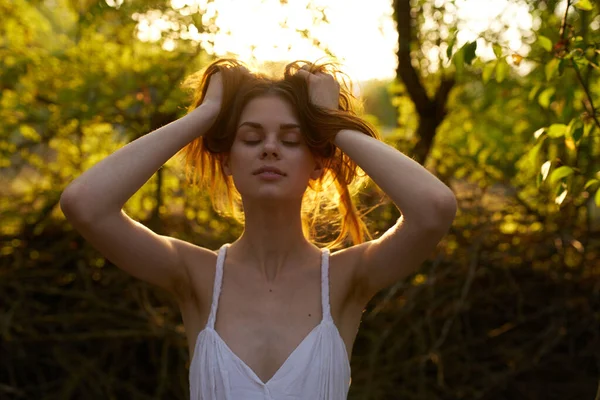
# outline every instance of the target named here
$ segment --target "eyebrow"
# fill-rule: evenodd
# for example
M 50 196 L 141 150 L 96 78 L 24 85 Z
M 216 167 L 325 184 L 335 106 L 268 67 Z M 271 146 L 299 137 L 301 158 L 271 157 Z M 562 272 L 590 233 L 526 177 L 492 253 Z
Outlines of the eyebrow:
M 285 124 L 280 124 L 280 130 L 300 129 L 301 128 L 299 124 L 293 123 L 283 123 Z M 264 129 L 262 125 L 260 123 L 248 121 L 245 121 L 238 126 L 238 129 L 245 125 L 248 126 L 259 129 Z

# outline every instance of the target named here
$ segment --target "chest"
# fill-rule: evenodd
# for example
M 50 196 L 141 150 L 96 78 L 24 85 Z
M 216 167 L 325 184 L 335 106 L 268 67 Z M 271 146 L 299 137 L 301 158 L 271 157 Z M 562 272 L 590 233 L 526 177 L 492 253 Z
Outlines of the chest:
M 216 316 L 215 329 L 222 339 L 237 356 L 242 360 L 265 382 L 273 375 L 293 351 L 320 322 L 322 318 L 321 301 L 321 286 L 319 274 L 311 271 L 298 276 L 293 280 L 281 282 L 277 285 L 249 284 L 243 275 L 225 274 Z
M 235 355 L 240 359 L 265 382 L 277 372 L 293 352 L 322 321 L 323 315 L 321 268 L 319 265 L 308 267 L 300 273 L 291 275 L 274 284 L 261 283 L 250 275 L 228 267 L 226 263 L 223 272 L 223 276 L 216 314 L 215 329 L 220 337 Z M 362 306 L 352 303 L 352 287 L 349 274 L 342 269 L 343 264 L 332 256 L 330 260 L 329 277 L 329 304 L 333 320 L 345 345 L 347 354 L 350 355 L 362 313 Z M 193 279 L 199 297 L 197 302 L 187 310 L 181 309 L 192 355 L 197 334 L 206 326 L 212 302 L 213 284 L 206 285 L 207 281 L 214 283 L 214 274 L 203 281 Z

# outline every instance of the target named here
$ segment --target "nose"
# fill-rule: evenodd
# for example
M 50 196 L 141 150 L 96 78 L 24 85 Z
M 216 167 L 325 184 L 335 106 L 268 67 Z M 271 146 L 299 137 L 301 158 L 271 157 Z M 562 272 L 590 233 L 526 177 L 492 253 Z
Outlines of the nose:
M 265 138 L 263 148 L 261 154 L 261 159 L 267 158 L 267 157 L 271 156 L 275 158 L 279 158 L 280 154 L 279 145 L 278 147 L 277 139 L 273 137 L 267 137 L 269 138 Z

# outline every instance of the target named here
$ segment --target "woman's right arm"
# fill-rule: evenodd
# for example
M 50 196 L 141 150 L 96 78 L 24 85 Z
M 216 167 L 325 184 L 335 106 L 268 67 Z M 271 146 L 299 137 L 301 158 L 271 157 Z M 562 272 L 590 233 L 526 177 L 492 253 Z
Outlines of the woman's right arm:
M 205 133 L 215 121 L 220 109 L 220 101 L 206 101 L 198 107 L 183 117 L 137 139 L 102 160 L 76 178 L 63 192 L 60 201 L 60 206 L 65 216 L 78 232 L 94 247 L 115 265 L 135 277 L 168 290 L 181 299 L 189 292 L 187 273 L 185 269 L 184 253 L 192 244 L 167 236 L 159 235 L 126 215 L 122 209 L 127 200 L 147 182 L 155 172 L 188 143 Z
M 187 144 L 203 134 L 213 124 L 218 112 L 216 107 L 202 105 L 186 115 L 162 127 L 131 142 L 100 161 L 71 182 L 65 189 L 61 197 L 61 207 L 70 213 L 66 217 L 95 221 L 104 218 L 108 214 L 120 211 L 129 198 L 135 193 L 172 157 Z

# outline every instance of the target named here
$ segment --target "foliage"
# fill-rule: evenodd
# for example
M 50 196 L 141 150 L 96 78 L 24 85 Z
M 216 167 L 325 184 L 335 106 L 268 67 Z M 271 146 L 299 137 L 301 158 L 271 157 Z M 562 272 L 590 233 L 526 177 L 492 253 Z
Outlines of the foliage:
M 416 27 L 409 51 L 420 77 L 423 89 L 431 101 L 444 81 L 454 81 L 425 163 L 456 192 L 460 207 L 455 224 L 434 255 L 417 273 L 378 295 L 367 307 L 353 352 L 351 399 L 411 398 L 416 399 L 593 398 L 597 385 L 600 338 L 598 282 L 600 251 L 597 222 L 599 130 L 597 118 L 599 30 L 598 5 L 582 0 L 561 9 L 559 0 L 527 0 L 531 15 L 541 21 L 533 33 L 522 33 L 532 52 L 517 55 L 504 43 L 500 32 L 488 30 L 476 41 L 458 42 L 459 21 L 452 19 L 454 1 L 414 0 L 411 23 Z M 183 115 L 188 95 L 179 88 L 183 77 L 206 64 L 211 57 L 189 37 L 212 27 L 210 18 L 203 19 L 203 10 L 176 14 L 162 1 L 0 1 L 0 113 L 1 195 L 0 328 L 0 398 L 131 398 L 187 398 L 189 357 L 184 329 L 176 304 L 167 295 L 131 278 L 105 260 L 68 226 L 57 205 L 62 189 L 84 170 L 125 144 Z M 183 185 L 184 179 L 176 160 L 171 160 L 126 203 L 126 213 L 154 230 L 214 249 L 238 236 L 240 226 L 215 216 L 205 195 Z M 385 94 L 381 85 L 373 85 L 368 107 L 381 107 L 380 123 L 397 121 L 399 125 L 386 139 L 411 156 L 418 141 L 422 119 L 403 82 L 394 82 Z M 361 196 L 362 204 L 376 208 L 368 215 L 371 232 L 381 235 L 400 215 L 392 203 L 378 208 L 377 188 L 373 185 Z M 139 15 L 167 15 L 170 27 L 157 42 L 135 40 Z M 491 44 L 495 59 L 482 59 L 481 50 Z M 438 60 L 427 55 L 435 48 Z M 385 103 L 393 93 L 392 106 Z
M 155 291 L 112 268 L 66 223 L 57 203 L 64 187 L 85 170 L 130 141 L 185 114 L 188 94 L 179 88 L 184 76 L 206 64 L 210 57 L 190 41 L 181 40 L 175 52 L 164 51 L 162 43 L 134 40 L 137 22 L 131 16 L 165 4 L 161 1 L 128 1 L 118 9 L 96 1 L 31 2 L 20 0 L 1 3 L 0 96 L 0 137 L 2 192 L 0 199 L 2 279 L 0 291 L 2 344 L 0 398 L 110 398 L 185 397 L 187 389 L 184 339 L 176 306 Z M 206 197 L 183 185 L 184 177 L 179 165 L 172 160 L 146 183 L 126 204 L 124 210 L 133 218 L 160 232 L 200 242 L 207 248 L 240 230 L 229 221 L 216 218 Z M 164 369 L 149 368 L 155 355 L 165 361 Z M 181 377 L 180 381 L 167 380 L 166 373 Z
M 47 208 L 53 218 L 60 218 L 56 205 L 62 189 L 76 176 L 126 143 L 183 115 L 188 95 L 179 88 L 184 76 L 202 67 L 208 59 L 198 46 L 183 41 L 173 53 L 162 50 L 159 43 L 146 43 L 132 39 L 136 23 L 128 16 L 149 6 L 131 2 L 117 10 L 102 3 L 90 2 L 87 10 L 72 9 L 67 2 L 50 7 L 34 7 L 24 2 L 17 2 L 7 10 L 8 19 L 3 24 L 9 45 L 3 60 L 1 117 L 4 121 L 1 140 L 3 176 L 15 186 L 11 188 L 11 195 L 3 198 L 3 233 L 10 234 L 20 233 L 24 220 L 21 213 L 38 199 L 35 209 Z M 151 214 L 158 217 L 174 210 L 168 210 L 161 197 L 175 197 L 170 204 L 189 218 L 201 223 L 213 219 L 210 211 L 196 216 L 194 204 L 183 204 L 200 200 L 199 195 L 182 198 L 181 171 L 171 162 L 126 204 L 126 210 L 138 219 Z M 226 224 L 219 229 L 229 229 Z
M 598 69 L 596 43 L 598 34 L 587 25 L 592 18 L 586 14 L 593 9 L 588 1 L 580 1 L 572 5 L 569 0 L 559 33 L 552 31 L 551 25 L 541 27 L 530 53 L 527 57 L 504 50 L 499 43 L 492 43 L 496 60 L 476 63 L 481 69 L 481 78 L 484 85 L 483 102 L 465 93 L 463 102 L 468 103 L 475 102 L 475 112 L 487 115 L 492 114 L 510 119 L 496 122 L 503 125 L 503 129 L 512 125 L 522 145 L 530 144 L 516 165 L 517 181 L 518 186 L 524 186 L 526 181 L 535 182 L 535 188 L 543 197 L 550 196 L 557 207 L 549 208 L 548 212 L 556 212 L 563 206 L 588 207 L 592 209 L 600 207 L 600 171 L 598 161 L 600 150 L 598 136 L 600 129 L 595 102 L 598 81 L 594 77 L 594 71 Z M 532 71 L 524 76 L 515 76 L 510 84 L 504 82 L 509 72 L 509 58 L 516 69 L 525 58 L 535 63 Z M 454 54 L 453 61 L 455 65 L 467 64 L 474 57 L 473 52 L 477 42 L 469 42 Z M 499 113 L 495 107 L 511 105 L 504 113 Z M 499 95 L 509 101 L 493 102 Z M 532 184 L 526 194 L 534 194 Z M 586 200 L 593 199 L 595 207 Z M 513 158 L 507 164 L 518 161 Z M 502 150 L 501 154 L 511 154 Z M 490 81 L 493 76 L 496 84 Z M 507 91 L 507 85 L 513 89 Z
M 510 4 L 526 4 L 538 27 L 521 35 L 532 51 L 521 55 L 511 50 L 502 37 L 502 27 L 484 31 L 477 40 L 458 43 L 460 22 L 453 13 L 458 2 L 410 1 L 413 32 L 406 32 L 407 21 L 401 7 L 396 7 L 400 36 L 399 47 L 407 49 L 406 34 L 410 39 L 410 63 L 416 74 L 399 73 L 399 82 L 390 85 L 396 94 L 399 127 L 395 135 L 398 147 L 408 154 L 419 153 L 418 145 L 424 141 L 432 144 L 426 164 L 453 188 L 459 199 L 459 213 L 438 257 L 413 277 L 412 283 L 422 290 L 401 283 L 383 292 L 371 310 L 387 310 L 363 325 L 357 341 L 359 350 L 355 356 L 362 373 L 354 382 L 356 398 L 365 399 L 390 398 L 438 399 L 445 398 L 592 398 L 597 389 L 597 357 L 585 358 L 586 351 L 598 352 L 598 317 L 598 254 L 600 226 L 598 196 L 599 160 L 598 128 L 595 107 L 598 91 L 596 48 L 599 21 L 597 5 L 581 1 L 560 10 L 558 1 L 514 1 Z M 416 75 L 430 99 L 436 99 L 444 81 L 457 80 L 446 105 L 448 112 L 436 127 L 435 141 L 423 136 L 423 125 L 431 125 L 437 115 L 418 110 L 422 101 L 414 87 Z M 396 217 L 392 206 L 385 211 L 373 213 L 380 229 Z M 577 303 L 574 293 L 585 293 L 581 299 L 585 315 L 571 320 L 570 304 Z M 480 58 L 478 50 L 490 46 L 495 58 L 491 60 Z M 577 388 L 566 382 L 577 380 Z M 451 256 L 451 266 L 443 262 Z M 488 318 L 499 318 L 496 325 Z

